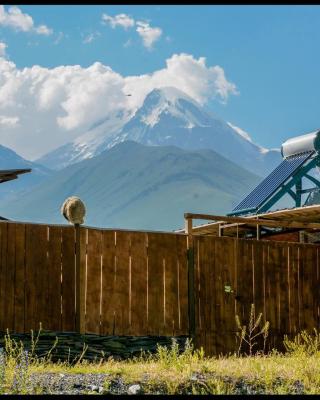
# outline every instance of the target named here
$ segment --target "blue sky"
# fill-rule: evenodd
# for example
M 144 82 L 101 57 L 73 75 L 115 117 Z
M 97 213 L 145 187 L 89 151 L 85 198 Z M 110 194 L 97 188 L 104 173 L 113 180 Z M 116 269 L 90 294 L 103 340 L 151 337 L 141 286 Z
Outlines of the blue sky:
M 223 99 L 208 95 L 207 104 L 217 115 L 247 131 L 255 142 L 266 147 L 279 147 L 282 142 L 289 137 L 305 133 L 320 127 L 317 96 L 320 86 L 319 60 L 320 34 L 319 26 L 320 6 L 217 6 L 213 5 L 189 6 L 154 5 L 150 6 L 113 6 L 109 5 L 85 6 L 28 6 L 22 5 L 18 8 L 33 19 L 33 24 L 23 30 L 7 23 L 2 25 L 0 16 L 0 42 L 5 44 L 6 59 L 13 62 L 19 70 L 37 65 L 50 69 L 61 66 L 78 65 L 86 68 L 98 61 L 122 76 L 149 74 L 165 68 L 166 60 L 176 54 L 186 53 L 197 59 L 205 57 L 207 67 L 219 66 L 223 69 L 226 79 L 235 85 L 238 94 L 232 93 Z M 137 30 L 139 20 L 145 27 L 161 29 L 161 35 L 148 47 Z M 112 18 L 122 13 L 135 22 L 135 26 L 111 26 L 111 19 L 103 21 L 103 13 Z M 46 25 L 47 31 L 35 30 L 41 25 Z

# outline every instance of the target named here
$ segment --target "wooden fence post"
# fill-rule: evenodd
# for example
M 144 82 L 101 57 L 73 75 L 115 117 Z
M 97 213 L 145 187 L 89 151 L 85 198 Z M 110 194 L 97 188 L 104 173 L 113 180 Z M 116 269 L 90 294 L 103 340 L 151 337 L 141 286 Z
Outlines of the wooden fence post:
M 75 234 L 76 240 L 75 247 L 76 279 L 76 328 L 77 332 L 81 333 L 85 333 L 85 271 L 84 264 L 81 260 L 81 229 L 79 224 L 75 224 Z
M 185 231 L 188 236 L 188 247 L 187 251 L 188 263 L 188 300 L 189 334 L 193 341 L 195 337 L 195 292 L 194 288 L 195 284 L 194 269 L 194 244 L 192 232 L 192 218 L 185 218 Z

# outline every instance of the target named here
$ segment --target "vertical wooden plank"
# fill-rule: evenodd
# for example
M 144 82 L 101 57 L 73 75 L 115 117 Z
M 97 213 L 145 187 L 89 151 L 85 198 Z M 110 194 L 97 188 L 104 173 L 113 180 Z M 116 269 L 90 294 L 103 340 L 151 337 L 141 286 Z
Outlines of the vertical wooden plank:
M 206 301 L 203 303 L 206 308 L 206 313 L 207 326 L 205 334 L 205 339 L 208 355 L 212 356 L 218 354 L 219 349 L 218 344 L 219 346 L 217 323 L 217 296 L 216 298 L 217 290 L 217 275 L 216 271 L 217 255 L 215 249 L 216 243 L 218 239 L 212 237 L 208 237 L 205 243 L 205 251 L 204 251 L 207 267 L 205 279 L 206 283 Z
M 266 276 L 266 318 L 270 323 L 270 346 L 272 347 L 274 343 L 274 338 L 276 333 L 277 325 L 277 305 L 276 284 L 275 267 L 274 269 L 275 256 L 274 243 L 270 241 L 265 243 L 266 251 L 266 270 L 265 268 Z
M 131 274 L 131 297 L 129 314 L 130 326 L 130 334 L 139 336 L 140 335 L 145 335 L 147 331 L 147 283 L 148 285 L 147 276 L 147 234 L 140 232 L 132 232 L 131 235 L 130 258 Z
M 130 259 L 130 232 L 122 231 L 116 231 L 116 243 L 115 252 L 116 258 L 115 279 L 116 283 L 115 290 L 115 294 L 116 298 L 115 303 L 115 335 L 127 335 L 130 329 L 129 320 L 129 291 L 130 271 L 129 267 Z
M 262 313 L 262 317 L 261 322 L 259 327 L 261 328 L 266 321 L 265 306 L 265 292 L 264 259 L 264 255 L 265 243 L 262 241 L 254 241 L 253 244 L 253 290 L 255 310 L 255 317 L 258 318 L 259 314 Z M 263 340 L 262 336 L 258 336 L 256 341 L 257 343 L 255 350 L 262 350 L 263 346 Z
M 0 259 L 0 273 L 1 277 L 0 288 L 0 314 L 1 312 L 0 325 L 1 331 L 5 331 L 7 327 L 6 316 L 6 304 L 5 299 L 6 277 L 7 251 L 8 223 L 0 222 L 1 237 L 1 241 L 0 252 L 1 250 Z
M 102 242 L 102 253 L 103 257 L 102 262 L 102 304 L 101 327 L 101 334 L 106 335 L 115 335 L 115 314 L 117 298 L 116 297 L 116 285 L 115 242 L 115 231 L 103 231 Z
M 25 224 L 18 223 L 20 224 L 16 224 L 15 240 L 16 244 L 15 255 L 15 269 L 14 302 L 14 329 L 16 333 L 24 333 L 25 327 L 24 328 L 25 318 Z
M 199 240 L 199 247 L 198 251 L 199 259 L 199 275 L 200 313 L 200 317 L 201 325 L 200 332 L 202 344 L 206 355 L 209 355 L 208 343 L 207 339 L 208 333 L 208 324 L 210 324 L 210 318 L 208 322 L 208 316 L 210 316 L 208 308 L 211 307 L 211 303 L 207 304 L 207 300 L 208 296 L 207 291 L 206 278 L 208 271 L 208 263 L 207 256 L 210 252 L 209 245 L 210 247 L 210 242 L 208 241 L 208 237 L 200 237 Z
M 101 230 L 89 228 L 88 231 L 87 258 L 87 283 L 86 306 L 86 319 L 85 332 L 91 333 L 100 334 L 100 311 L 101 289 L 101 266 L 102 244 L 101 242 L 102 236 Z
M 4 298 L 3 283 L 5 282 L 3 269 L 2 262 L 2 249 L 3 231 L 3 227 L 5 223 L 6 222 L 0 221 L 0 332 L 4 332 L 4 309 L 3 304 Z
M 176 325 L 178 321 L 178 317 L 179 311 L 178 307 L 179 303 L 178 282 L 178 272 L 177 268 L 178 264 L 177 249 L 177 240 L 176 235 L 168 234 L 163 237 L 165 249 L 164 254 L 164 269 L 165 273 L 164 277 L 165 281 L 165 325 L 163 334 L 167 336 L 174 336 L 178 328 Z
M 253 294 L 254 298 L 255 310 L 257 315 L 264 312 L 263 295 L 263 242 L 259 241 L 254 241 L 253 252 Z
M 289 283 L 290 279 L 290 269 L 289 264 L 290 260 L 289 247 L 287 243 L 283 242 L 279 247 L 280 260 L 279 261 L 280 266 L 279 270 L 280 280 L 280 328 L 279 326 L 280 334 L 281 342 L 284 336 L 284 335 L 290 333 L 289 315 L 290 287 Z
M 47 254 L 48 247 L 47 232 L 47 225 L 34 225 L 33 230 L 34 239 L 33 244 L 34 245 L 33 256 L 34 266 L 36 270 L 36 285 L 35 289 L 36 305 L 36 314 L 34 319 L 35 325 L 33 329 L 37 332 L 40 328 L 40 322 L 43 329 L 47 329 L 47 308 L 49 300 L 48 293 L 48 281 L 50 277 L 48 273 Z
M 35 278 L 36 272 L 35 265 L 33 261 L 33 248 L 34 246 L 33 225 L 29 224 L 26 224 L 26 267 L 25 271 L 26 275 L 25 292 L 26 296 L 25 300 L 26 304 L 25 313 L 25 331 L 28 332 L 34 327 L 34 311 L 36 306 L 35 303 L 35 298 L 34 296 L 36 284 Z
M 61 248 L 62 252 L 61 254 L 62 270 L 62 331 L 75 331 L 75 231 L 74 227 L 65 226 L 67 227 L 62 227 L 62 244 Z
M 215 325 L 219 332 L 216 336 L 216 349 L 217 355 L 225 353 L 227 342 L 226 344 L 225 338 L 227 333 L 226 318 L 225 302 L 224 293 L 224 287 L 226 282 L 224 280 L 224 269 L 226 268 L 225 259 L 226 255 L 224 242 L 225 238 L 216 238 L 214 247 L 215 261 L 214 265 L 215 269 L 215 309 L 211 311 L 214 312 L 216 317 L 215 320 Z
M 48 304 L 51 299 L 49 295 L 49 282 L 51 278 L 51 272 L 49 269 L 49 226 L 42 226 L 40 231 L 41 233 L 41 238 L 40 242 L 42 247 L 42 250 L 39 256 L 38 267 L 41 270 L 37 276 L 41 279 L 38 280 L 38 285 L 41 289 L 41 304 L 40 321 L 42 325 L 42 329 L 47 330 L 49 329 L 50 321 L 50 317 L 48 313 Z
M 61 330 L 61 316 L 62 318 L 61 309 L 61 227 L 55 226 L 50 226 L 49 229 L 48 257 L 48 270 L 50 278 L 48 280 L 48 293 L 49 301 L 47 305 L 48 318 L 48 322 L 47 329 L 57 331 Z
M 187 241 L 188 239 L 186 235 L 176 235 L 177 253 L 177 275 L 179 296 L 178 297 L 178 319 L 175 324 L 176 334 L 179 335 L 186 335 L 189 333 L 188 302 L 188 268 L 187 245 Z M 196 307 L 196 295 L 195 293 L 196 283 L 194 283 L 194 295 L 195 309 Z M 194 269 L 196 268 L 196 254 L 193 255 Z M 194 271 L 194 278 L 196 281 L 196 271 Z M 194 241 L 192 245 L 194 251 Z M 196 315 L 195 320 L 196 322 Z
M 238 307 L 238 271 L 240 267 L 239 264 L 239 256 L 238 258 L 239 250 L 238 252 L 239 245 L 239 241 L 238 237 L 234 239 L 234 255 L 233 276 L 233 297 L 234 303 L 233 301 L 234 313 L 234 317 L 239 314 Z M 238 328 L 236 324 L 235 325 L 235 345 L 237 350 L 239 345 L 236 333 L 238 332 Z
M 238 256 L 241 260 L 241 264 L 238 269 L 238 278 L 237 276 L 238 292 L 237 297 L 239 308 L 238 306 L 240 320 L 242 324 L 248 326 L 251 306 L 253 302 L 253 251 L 254 241 L 250 240 L 240 239 L 238 249 Z
M 303 298 L 303 275 L 302 277 L 303 271 L 303 261 L 304 253 L 302 245 L 298 245 L 297 266 L 297 270 L 298 268 L 297 275 L 298 280 L 297 285 L 297 290 L 298 306 L 297 313 L 298 311 L 299 325 L 299 331 L 302 331 L 304 328 L 303 306 L 302 300 Z
M 206 249 L 208 253 L 207 244 L 207 237 L 198 237 L 198 251 L 199 273 L 199 300 L 200 305 L 199 310 L 199 318 L 200 322 L 199 337 L 200 340 L 206 355 L 208 355 L 208 345 L 206 337 L 208 321 L 207 320 L 207 300 L 206 281 L 205 281 L 207 270 L 206 253 Z
M 281 285 L 280 287 L 282 269 L 282 265 L 281 261 L 283 256 L 282 251 L 283 247 L 281 243 L 273 242 L 273 265 L 272 265 L 274 276 L 274 285 L 275 307 L 275 317 L 276 315 L 275 327 L 274 342 L 277 349 L 282 345 L 281 319 Z
M 293 336 L 298 333 L 300 329 L 299 318 L 299 303 L 298 296 L 299 298 L 298 283 L 299 278 L 298 273 L 298 265 L 299 261 L 298 259 L 299 249 L 297 245 L 290 244 L 290 251 L 289 255 L 290 259 L 289 264 L 290 273 L 289 290 L 289 294 L 290 298 L 289 303 L 290 328 L 290 332 Z
M 26 227 L 26 324 L 25 328 L 28 333 L 31 330 L 38 331 L 47 311 L 47 282 L 48 278 L 47 273 L 46 257 L 47 245 L 47 233 L 45 225 L 41 225 L 27 224 Z
M 234 245 L 235 239 L 231 238 L 226 238 L 222 243 L 222 252 L 221 256 L 222 260 L 222 285 L 223 307 L 225 332 L 224 353 L 234 352 L 236 349 L 236 328 L 234 308 L 234 299 L 235 277 L 234 273 L 235 253 L 234 254 L 235 247 Z
M 235 269 L 235 294 L 234 292 L 235 298 L 235 315 L 239 316 L 241 323 L 243 323 L 243 300 L 242 296 L 243 288 L 243 280 L 244 250 L 245 240 L 237 238 L 235 250 L 235 257 L 237 261 Z M 239 346 L 239 339 L 237 339 L 237 350 Z M 238 332 L 238 327 L 237 330 Z
M 76 272 L 76 325 L 76 329 L 78 333 L 84 334 L 86 330 L 86 288 L 87 280 L 86 282 L 87 266 L 87 238 L 88 228 L 81 227 L 80 225 L 75 225 L 75 238 L 76 242 L 75 246 L 76 256 L 75 254 Z M 100 278 L 102 279 L 102 275 Z
M 14 327 L 14 294 L 15 290 L 14 286 L 15 280 L 15 231 L 16 223 L 8 223 L 7 232 L 8 237 L 7 246 L 7 258 L 6 262 L 5 285 L 5 313 L 4 313 L 6 324 L 6 329 L 9 329 L 9 331 L 13 331 Z
M 312 332 L 313 328 L 318 328 L 317 324 L 317 320 L 318 319 L 314 318 L 313 307 L 314 294 L 313 289 L 319 290 L 319 288 L 315 288 L 314 282 L 316 275 L 316 265 L 314 265 L 314 257 L 313 253 L 314 249 L 314 245 L 304 244 L 306 245 L 301 245 L 304 251 L 303 256 L 303 266 L 301 270 L 302 274 L 302 301 L 303 329 L 307 329 L 307 330 Z
M 313 261 L 314 271 L 313 276 L 314 274 L 313 287 L 313 297 L 314 295 L 313 310 L 314 318 L 316 322 L 316 326 L 319 327 L 320 322 L 319 309 L 320 301 L 319 303 L 320 296 L 320 292 L 318 289 L 320 286 L 320 273 L 319 266 L 320 268 L 319 261 L 320 250 L 319 246 L 314 246 L 314 256 Z
M 162 242 L 162 234 L 158 233 L 148 233 L 148 331 L 150 335 L 160 335 L 164 326 L 164 286 L 163 263 L 163 254 L 164 250 Z
M 201 299 L 200 290 L 200 256 L 199 254 L 200 250 L 200 246 L 201 236 L 194 236 L 193 240 L 194 258 L 195 279 L 194 286 L 195 308 L 195 334 L 194 343 L 196 348 L 201 348 L 201 333 L 202 331 L 200 309 L 200 303 Z M 179 276 L 179 282 L 180 280 L 180 274 Z M 179 285 L 180 287 L 180 282 Z

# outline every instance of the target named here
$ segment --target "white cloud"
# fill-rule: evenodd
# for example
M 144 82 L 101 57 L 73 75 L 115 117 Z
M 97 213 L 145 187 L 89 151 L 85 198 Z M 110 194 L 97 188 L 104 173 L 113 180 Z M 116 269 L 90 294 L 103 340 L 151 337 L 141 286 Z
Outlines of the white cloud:
M 235 84 L 228 81 L 225 76 L 224 69 L 217 65 L 210 67 L 206 65 L 206 60 L 203 56 L 197 59 L 191 55 L 183 53 L 179 54 L 175 54 L 166 60 L 166 67 L 152 73 L 138 76 L 126 77 L 126 86 L 125 88 L 128 93 L 134 93 L 136 94 L 128 99 L 135 99 L 138 105 L 141 104 L 146 94 L 153 89 L 168 86 L 172 86 L 182 90 L 201 104 L 205 103 L 212 98 L 216 98 L 223 102 L 226 102 L 230 94 L 238 94 Z
M 35 28 L 36 33 L 44 35 L 51 35 L 53 32 L 53 30 L 49 28 L 45 25 L 41 25 Z
M 113 17 L 103 13 L 102 18 L 103 22 L 110 24 L 111 28 L 115 28 L 118 26 L 123 27 L 121 28 L 127 29 L 132 27 L 136 24 L 135 23 L 134 19 L 127 15 L 122 13 L 117 15 Z
M 56 45 L 60 43 L 63 38 L 65 37 L 64 33 L 60 31 L 57 35 L 56 38 L 53 43 Z
M 159 40 L 163 32 L 161 28 L 157 27 L 151 27 L 148 22 L 140 21 L 135 21 L 133 18 L 126 14 L 119 14 L 113 17 L 106 14 L 102 14 L 102 19 L 104 23 L 108 23 L 112 28 L 117 28 L 115 27 L 120 26 L 125 29 L 132 28 L 136 25 L 136 31 L 142 39 L 143 45 L 149 50 L 153 49 L 153 44 L 158 40 Z M 128 47 L 131 42 L 127 41 L 123 47 Z
M 21 31 L 26 32 L 32 31 L 38 34 L 43 35 L 50 35 L 53 31 L 45 25 L 35 26 L 34 23 L 33 18 L 29 15 L 22 12 L 21 9 L 15 6 L 10 6 L 6 11 L 3 5 L 0 5 L 0 26 L 12 28 L 17 31 Z
M 175 54 L 166 61 L 165 67 L 150 74 L 130 76 L 123 76 L 113 70 L 109 67 L 97 62 L 87 68 L 77 65 L 52 68 L 44 68 L 36 65 L 30 68 L 19 69 L 13 62 L 0 57 L 0 114 L 1 118 L 0 133 L 0 143 L 13 149 L 26 158 L 34 159 L 59 146 L 73 140 L 88 129 L 97 121 L 120 111 L 132 113 L 143 103 L 145 97 L 152 89 L 167 86 L 173 86 L 183 91 L 202 104 L 215 97 L 221 101 L 226 101 L 229 95 L 236 94 L 236 86 L 227 80 L 223 69 L 219 66 L 207 66 L 205 58 L 201 57 L 197 59 L 187 54 Z M 133 96 L 125 96 L 128 92 Z
M 19 122 L 19 118 L 17 117 L 11 117 L 3 115 L 0 115 L 0 126 L 3 125 L 3 126 L 12 127 L 18 124 Z
M 123 45 L 123 47 L 127 48 L 128 47 L 132 45 L 132 40 L 129 38 Z
M 2 42 L 0 42 L 0 57 L 5 57 L 6 53 L 6 49 L 7 47 L 6 43 Z
M 148 50 L 152 49 L 153 45 L 156 41 L 160 39 L 162 32 L 161 28 L 157 27 L 151 27 L 148 23 L 140 21 L 137 21 L 137 26 L 136 30 L 141 37 L 144 45 Z
M 91 33 L 86 36 L 83 41 L 84 44 L 88 44 L 92 42 L 98 37 L 100 36 L 100 33 L 98 32 L 93 32 L 95 33 Z

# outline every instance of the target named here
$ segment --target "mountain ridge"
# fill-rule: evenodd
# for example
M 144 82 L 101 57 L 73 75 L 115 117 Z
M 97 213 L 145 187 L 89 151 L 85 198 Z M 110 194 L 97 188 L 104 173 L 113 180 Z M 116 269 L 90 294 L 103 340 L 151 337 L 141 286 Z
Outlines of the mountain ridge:
M 183 225 L 183 212 L 212 212 L 223 213 L 229 211 L 244 194 L 259 181 L 258 177 L 226 159 L 210 149 L 190 151 L 171 146 L 146 146 L 133 141 L 125 141 L 103 152 L 96 157 L 79 162 L 57 172 L 49 179 L 24 196 L 23 204 L 17 199 L 1 207 L 8 217 L 24 221 L 55 223 L 65 222 L 60 214 L 60 206 L 68 196 L 77 195 L 85 202 L 87 209 L 87 218 L 86 223 L 92 226 L 131 229 L 169 230 L 178 229 Z

